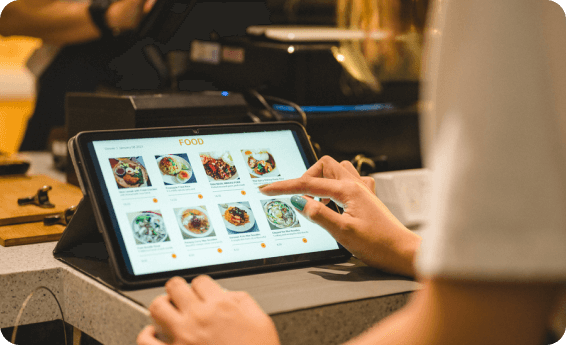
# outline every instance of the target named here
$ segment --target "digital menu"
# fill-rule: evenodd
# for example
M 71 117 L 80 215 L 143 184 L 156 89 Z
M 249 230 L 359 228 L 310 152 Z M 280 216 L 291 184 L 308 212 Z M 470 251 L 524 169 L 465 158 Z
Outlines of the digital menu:
M 174 137 L 133 139 L 92 142 L 119 228 L 134 274 L 139 275 L 229 263 L 338 249 L 336 241 L 322 228 L 306 219 L 291 206 L 290 196 L 268 197 L 259 192 L 259 185 L 300 177 L 307 167 L 292 131 L 284 131 Z

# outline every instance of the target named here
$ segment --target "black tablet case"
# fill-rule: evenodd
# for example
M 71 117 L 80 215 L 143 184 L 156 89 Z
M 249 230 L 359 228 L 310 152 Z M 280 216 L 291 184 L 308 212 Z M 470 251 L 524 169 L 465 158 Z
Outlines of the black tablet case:
M 115 290 L 119 289 L 119 285 L 114 276 L 111 270 L 108 253 L 102 236 L 97 227 L 91 203 L 89 197 L 83 197 L 78 206 L 75 214 L 67 226 L 56 246 L 53 252 L 55 258 L 86 274 L 94 279 Z

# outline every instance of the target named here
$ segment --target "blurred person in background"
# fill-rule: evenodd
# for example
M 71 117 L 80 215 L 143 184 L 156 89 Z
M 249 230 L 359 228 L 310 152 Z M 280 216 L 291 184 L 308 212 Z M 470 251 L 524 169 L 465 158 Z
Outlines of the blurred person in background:
M 485 0 L 471 1 L 435 0 L 427 34 L 423 97 L 422 135 L 425 163 L 432 171 L 431 213 L 422 238 L 405 228 L 374 195 L 373 179 L 360 177 L 350 162 L 339 163 L 325 156 L 298 179 L 273 183 L 259 188 L 264 195 L 298 194 L 290 200 L 300 213 L 324 228 L 357 257 L 370 266 L 393 273 L 414 277 L 424 284 L 407 305 L 350 342 L 354 344 L 481 344 L 548 345 L 547 334 L 558 302 L 566 288 L 566 261 L 564 247 L 566 240 L 566 138 L 566 62 L 566 18 L 559 6 L 549 1 Z M 245 292 L 225 291 L 209 277 L 199 276 L 190 285 L 180 278 L 173 278 L 166 285 L 167 296 L 158 297 L 149 308 L 156 326 L 147 326 L 138 337 L 138 345 L 163 345 L 156 337 L 158 332 L 175 344 L 279 344 L 279 339 L 273 322 Z M 394 13 L 401 3 L 393 0 L 339 2 L 339 15 L 355 19 L 358 26 L 368 30 L 387 30 L 393 38 L 400 22 L 391 17 L 384 21 L 379 13 Z M 353 63 L 362 72 L 372 71 L 372 64 L 380 60 L 385 71 L 399 63 L 393 40 L 387 38 L 378 44 L 362 42 L 350 44 L 350 56 L 364 56 Z M 331 198 L 345 211 L 337 214 L 323 204 Z M 365 80 L 371 82 L 375 76 L 365 75 Z
M 20 147 L 20 151 L 37 150 L 45 150 L 50 130 L 65 123 L 64 102 L 66 92 L 95 92 L 102 84 L 116 85 L 118 77 L 110 65 L 113 59 L 124 54 L 131 45 L 130 39 L 124 34 L 138 26 L 144 15 L 150 11 L 156 0 L 119 0 L 113 3 L 109 0 L 75 1 L 51 0 L 19 0 L 9 3 L 3 10 L 0 17 L 0 36 L 28 36 L 42 39 L 43 44 L 30 58 L 27 64 L 32 73 L 37 77 L 37 97 L 35 110 L 29 121 L 24 139 Z

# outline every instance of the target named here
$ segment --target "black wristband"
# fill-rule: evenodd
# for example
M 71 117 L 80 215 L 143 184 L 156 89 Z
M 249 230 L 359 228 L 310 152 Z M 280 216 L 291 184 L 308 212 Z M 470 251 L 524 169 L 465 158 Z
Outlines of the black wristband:
M 113 2 L 110 0 L 93 0 L 89 6 L 89 13 L 93 22 L 100 31 L 102 39 L 114 37 L 112 29 L 108 25 L 106 19 L 106 13 L 109 7 Z

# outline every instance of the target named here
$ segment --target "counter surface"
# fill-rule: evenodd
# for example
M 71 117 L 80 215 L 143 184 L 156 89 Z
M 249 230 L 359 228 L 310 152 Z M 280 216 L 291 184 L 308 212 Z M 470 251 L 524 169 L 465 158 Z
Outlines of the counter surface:
M 231 290 L 244 290 L 249 292 L 274 319 L 283 343 L 291 344 L 338 343 L 337 334 L 342 335 L 345 340 L 404 305 L 410 292 L 418 288 L 419 284 L 405 278 L 386 275 L 354 260 L 348 263 L 220 279 L 218 283 Z M 55 242 L 11 247 L 0 247 L 0 328 L 13 326 L 22 303 L 36 287 L 45 286 L 55 294 L 63 310 L 65 321 L 105 344 L 134 344 L 138 332 L 146 325 L 151 322 L 148 311 L 143 305 L 148 305 L 155 296 L 163 292 L 163 287 L 127 292 L 128 298 L 53 258 L 52 252 Z M 21 325 L 60 319 L 57 303 L 47 291 L 39 290 L 28 303 L 21 319 Z

